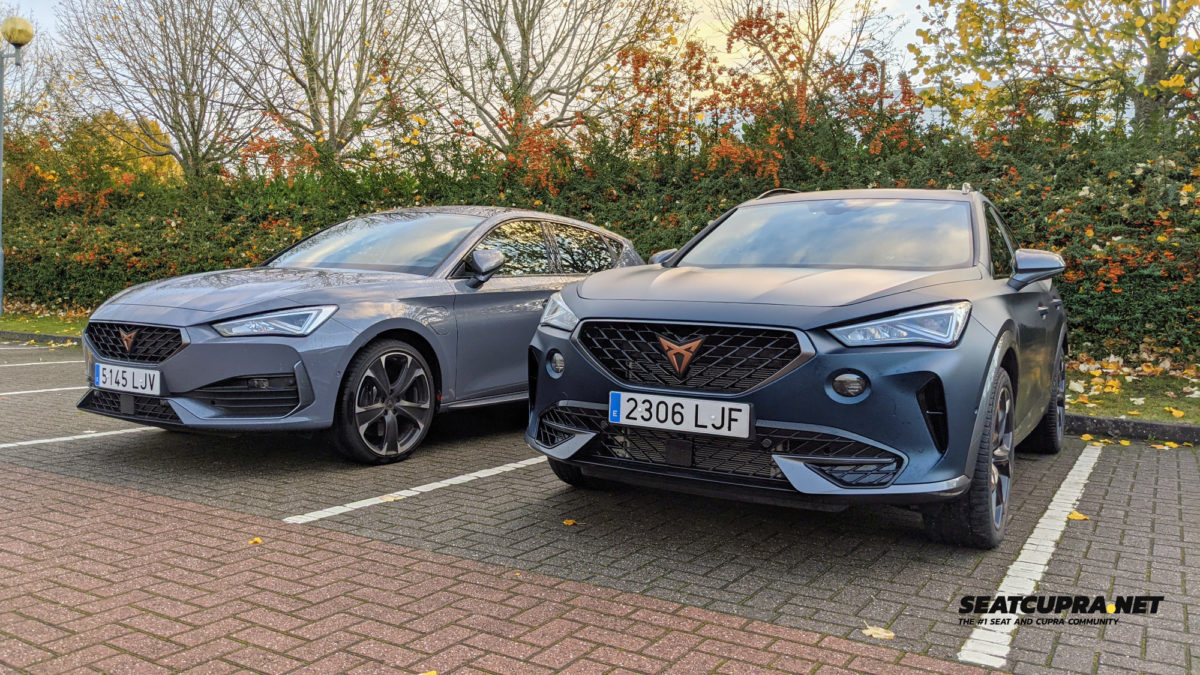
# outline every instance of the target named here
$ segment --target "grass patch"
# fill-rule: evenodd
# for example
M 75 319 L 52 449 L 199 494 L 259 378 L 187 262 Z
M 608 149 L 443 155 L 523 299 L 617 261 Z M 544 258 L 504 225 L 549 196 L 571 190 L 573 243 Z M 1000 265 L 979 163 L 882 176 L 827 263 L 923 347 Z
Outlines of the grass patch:
M 1100 392 L 1093 393 L 1096 388 L 1093 377 L 1085 373 L 1068 371 L 1068 381 L 1075 384 L 1075 390 L 1068 389 L 1068 412 L 1090 416 L 1122 418 L 1174 423 L 1200 424 L 1200 397 L 1190 397 L 1200 390 L 1200 382 L 1188 378 L 1168 375 L 1140 376 L 1130 382 L 1120 376 L 1114 377 L 1105 375 L 1107 381 L 1117 381 L 1117 386 L 1100 387 Z M 1168 408 L 1183 412 L 1182 416 L 1174 415 Z M 1078 391 L 1081 384 L 1084 391 Z
M 6 312 L 0 316 L 0 330 L 49 335 L 80 337 L 81 333 L 87 322 L 87 316 L 69 317 L 62 317 L 54 315 L 36 315 Z

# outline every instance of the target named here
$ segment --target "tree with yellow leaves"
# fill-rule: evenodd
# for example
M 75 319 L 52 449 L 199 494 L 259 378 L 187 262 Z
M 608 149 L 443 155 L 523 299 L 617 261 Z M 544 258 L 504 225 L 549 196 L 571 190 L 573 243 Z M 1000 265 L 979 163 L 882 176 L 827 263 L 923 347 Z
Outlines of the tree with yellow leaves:
M 988 99 L 995 100 L 998 90 L 1010 89 L 1009 103 L 1019 101 L 1020 82 L 1036 81 L 1070 101 L 1091 101 L 1094 108 L 1131 122 L 1134 129 L 1144 129 L 1177 119 L 1181 111 L 1195 111 L 1200 72 L 1200 0 L 931 0 L 920 31 L 923 46 L 910 46 L 917 59 L 917 66 L 935 86 L 933 98 L 953 115 L 988 109 Z

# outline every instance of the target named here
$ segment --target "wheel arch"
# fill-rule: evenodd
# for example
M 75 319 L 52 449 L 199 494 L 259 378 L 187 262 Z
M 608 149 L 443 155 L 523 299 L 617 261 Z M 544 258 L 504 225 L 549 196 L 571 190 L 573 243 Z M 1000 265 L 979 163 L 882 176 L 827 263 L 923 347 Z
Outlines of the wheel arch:
M 453 384 L 453 376 L 450 370 L 450 359 L 444 357 L 444 352 L 451 348 L 443 343 L 449 338 L 435 334 L 419 322 L 402 320 L 391 320 L 375 325 L 369 330 L 362 333 L 356 341 L 353 349 L 349 350 L 342 367 L 342 381 L 339 386 L 343 386 L 350 362 L 358 353 L 380 339 L 396 339 L 409 343 L 420 352 L 429 364 L 434 374 L 435 394 L 435 402 L 439 407 L 448 383 Z

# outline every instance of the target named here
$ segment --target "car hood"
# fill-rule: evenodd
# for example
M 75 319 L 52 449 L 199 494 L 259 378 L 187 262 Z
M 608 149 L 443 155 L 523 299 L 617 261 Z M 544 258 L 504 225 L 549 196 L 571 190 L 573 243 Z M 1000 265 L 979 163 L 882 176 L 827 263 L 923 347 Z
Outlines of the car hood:
M 334 302 L 350 288 L 386 283 L 392 286 L 418 283 L 428 279 L 417 275 L 391 273 L 289 268 L 258 267 L 197 274 L 147 283 L 127 289 L 109 300 L 108 305 L 136 305 L 152 307 L 179 308 L 205 312 L 225 312 L 255 305 L 287 305 L 286 300 L 301 300 L 305 302 Z
M 669 267 L 648 265 L 612 270 L 595 275 L 582 282 L 577 290 L 581 298 L 596 300 L 627 300 L 778 305 L 802 307 L 841 307 L 936 285 L 980 279 L 980 271 L 975 268 L 929 271 L 851 268 L 846 269 L 798 268 L 739 268 Z

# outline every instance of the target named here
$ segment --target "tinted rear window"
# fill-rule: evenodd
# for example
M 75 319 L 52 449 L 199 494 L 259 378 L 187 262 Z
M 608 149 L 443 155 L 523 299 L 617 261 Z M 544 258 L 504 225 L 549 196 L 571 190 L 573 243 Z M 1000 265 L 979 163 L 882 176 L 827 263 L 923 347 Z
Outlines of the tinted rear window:
M 742 206 L 687 252 L 679 264 L 701 266 L 732 266 L 934 269 L 968 266 L 972 261 L 973 245 L 969 203 L 961 201 L 868 198 L 816 200 Z

